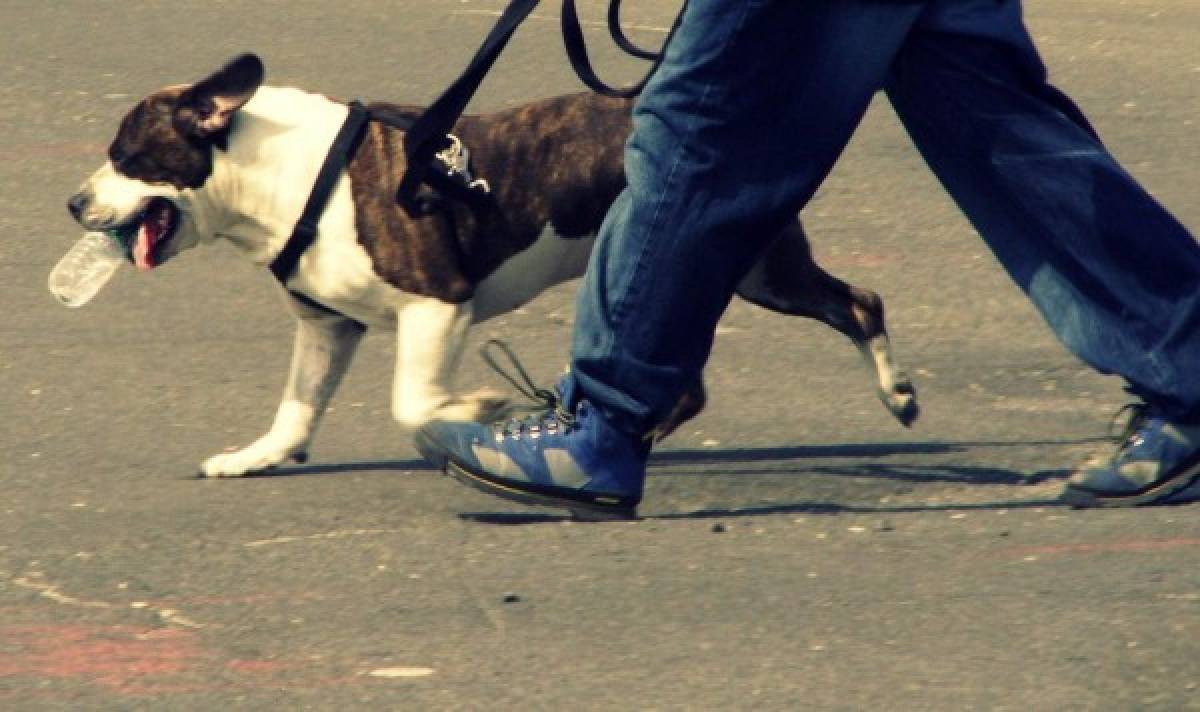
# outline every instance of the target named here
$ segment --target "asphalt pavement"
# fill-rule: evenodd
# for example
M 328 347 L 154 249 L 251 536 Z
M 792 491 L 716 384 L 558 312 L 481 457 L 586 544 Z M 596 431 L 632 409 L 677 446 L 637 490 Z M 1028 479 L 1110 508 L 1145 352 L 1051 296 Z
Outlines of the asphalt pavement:
M 79 234 L 63 204 L 98 163 L 121 115 L 144 93 L 201 77 L 244 49 L 263 56 L 271 83 L 372 100 L 426 103 L 459 71 L 504 4 L 501 0 L 125 2 L 0 1 L 0 284 L 0 413 L 0 708 L 16 710 L 405 709 L 683 709 L 1080 710 L 1200 709 L 1200 505 L 1109 511 L 1072 511 L 1054 502 L 1070 469 L 1097 450 L 1125 397 L 1117 381 L 1096 375 L 1062 350 L 925 168 L 882 101 L 804 215 L 820 261 L 835 273 L 883 294 L 897 354 L 914 378 L 924 412 L 912 430 L 897 425 L 877 402 L 854 348 L 828 329 L 735 303 L 722 323 L 709 372 L 710 408 L 654 454 L 640 522 L 591 524 L 499 502 L 461 487 L 426 467 L 388 413 L 393 349 L 390 334 L 369 334 L 306 464 L 254 479 L 203 481 L 193 476 L 204 457 L 250 442 L 270 424 L 289 358 L 292 328 L 270 276 L 223 245 L 194 251 L 145 276 L 126 269 L 89 305 L 74 311 L 56 305 L 44 286 L 48 270 Z M 1123 163 L 1190 228 L 1200 230 L 1200 5 L 1192 0 L 1029 0 L 1027 18 L 1056 82 L 1079 102 Z M 556 4 L 548 4 L 523 27 L 471 106 L 482 112 L 580 88 L 561 51 Z M 505 338 L 539 380 L 551 381 L 566 360 L 573 291 L 569 285 L 476 330 L 472 342 Z M 660 42 L 679 4 L 648 0 L 623 9 L 636 41 Z M 580 3 L 601 68 L 616 80 L 634 78 L 640 68 L 615 56 L 599 26 L 604 1 Z M 504 386 L 473 354 L 464 362 L 464 386 Z

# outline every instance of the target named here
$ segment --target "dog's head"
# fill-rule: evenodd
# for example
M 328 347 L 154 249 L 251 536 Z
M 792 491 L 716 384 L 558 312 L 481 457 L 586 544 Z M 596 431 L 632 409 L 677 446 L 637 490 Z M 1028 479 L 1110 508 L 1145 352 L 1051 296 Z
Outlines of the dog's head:
M 88 230 L 112 230 L 130 236 L 132 258 L 139 269 L 149 269 L 208 238 L 191 209 L 195 193 L 201 189 L 212 175 L 215 151 L 225 150 L 236 111 L 249 101 L 263 81 L 263 63 L 252 54 L 239 55 L 220 70 L 195 84 L 169 87 L 144 98 L 124 118 L 108 150 L 108 162 L 95 172 L 68 202 L 69 212 Z

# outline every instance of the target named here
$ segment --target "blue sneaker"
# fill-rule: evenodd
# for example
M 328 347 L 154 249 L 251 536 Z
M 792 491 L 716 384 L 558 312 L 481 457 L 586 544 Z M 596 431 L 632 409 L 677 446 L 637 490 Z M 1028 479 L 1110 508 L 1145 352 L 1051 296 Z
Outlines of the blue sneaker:
M 527 416 L 488 423 L 434 421 L 419 428 L 415 435 L 416 448 L 429 462 L 457 480 L 490 494 L 522 503 L 567 508 L 578 516 L 591 519 L 634 519 L 642 494 L 650 441 L 615 429 L 587 400 L 580 400 L 571 408 L 565 407 L 561 391 L 554 393 L 530 386 L 528 390 L 510 379 L 520 390 L 542 404 Z
M 1200 423 L 1178 423 L 1167 419 L 1148 406 L 1135 406 L 1133 415 L 1116 451 L 1106 462 L 1086 465 L 1070 477 L 1061 498 L 1064 503 L 1077 507 L 1128 507 L 1169 502 L 1200 479 Z

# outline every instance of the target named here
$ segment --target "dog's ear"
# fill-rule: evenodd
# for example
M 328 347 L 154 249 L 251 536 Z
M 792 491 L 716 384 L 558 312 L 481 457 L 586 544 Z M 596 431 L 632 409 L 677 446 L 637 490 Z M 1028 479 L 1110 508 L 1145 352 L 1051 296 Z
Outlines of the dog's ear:
M 175 109 L 175 125 L 185 135 L 205 137 L 224 131 L 228 127 L 234 113 L 250 100 L 262 83 L 265 72 L 263 63 L 255 54 L 246 53 L 234 58 L 221 69 L 187 89 L 180 97 Z

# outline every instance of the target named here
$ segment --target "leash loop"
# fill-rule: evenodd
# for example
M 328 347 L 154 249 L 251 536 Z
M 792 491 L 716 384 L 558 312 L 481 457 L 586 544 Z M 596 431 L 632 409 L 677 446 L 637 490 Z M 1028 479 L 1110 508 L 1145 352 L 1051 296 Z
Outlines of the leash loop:
M 607 21 L 610 35 L 618 47 L 629 55 L 639 59 L 656 62 L 661 61 L 662 51 L 655 52 L 643 49 L 632 42 L 624 32 L 620 19 L 620 10 L 621 0 L 611 0 L 608 11 Z
M 678 25 L 682 10 L 673 25 L 662 50 L 658 52 L 651 52 L 634 45 L 625 34 L 621 26 L 619 16 L 620 0 L 610 0 L 607 19 L 609 32 L 615 43 L 628 54 L 637 58 L 651 61 L 654 63 L 640 81 L 628 87 L 616 88 L 601 80 L 592 67 L 580 21 L 577 14 L 575 0 L 563 0 L 561 15 L 561 29 L 568 58 L 577 75 L 583 83 L 596 93 L 616 98 L 633 98 L 640 94 L 662 61 L 666 46 Z

